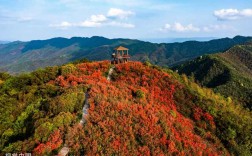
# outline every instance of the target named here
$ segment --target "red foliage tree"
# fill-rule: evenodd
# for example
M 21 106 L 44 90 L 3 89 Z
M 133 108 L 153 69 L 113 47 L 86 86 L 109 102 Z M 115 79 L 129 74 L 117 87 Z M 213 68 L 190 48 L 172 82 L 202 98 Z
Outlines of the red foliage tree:
M 34 154 L 41 155 L 48 153 L 52 152 L 51 151 L 60 147 L 63 141 L 62 140 L 60 130 L 55 130 L 50 136 L 48 142 L 44 143 L 40 143 L 34 150 L 34 152 L 33 150 Z

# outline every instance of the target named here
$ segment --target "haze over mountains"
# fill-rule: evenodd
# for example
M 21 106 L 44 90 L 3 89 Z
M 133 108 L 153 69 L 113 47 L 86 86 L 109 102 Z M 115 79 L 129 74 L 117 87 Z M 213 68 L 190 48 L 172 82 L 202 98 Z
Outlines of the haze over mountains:
M 5 44 L 10 43 L 10 41 L 0 41 L 0 44 Z
M 180 42 L 178 43 L 189 41 L 209 41 L 214 39 L 218 39 L 215 37 L 191 37 L 189 38 L 155 38 L 145 39 L 141 39 L 144 41 L 148 41 L 154 43 L 169 43 Z
M 233 38 L 224 38 L 203 42 L 193 41 L 189 41 L 181 43 L 165 43 L 159 44 L 141 41 L 140 40 L 122 39 L 109 39 L 102 37 L 95 36 L 90 38 L 74 37 L 70 39 L 62 38 L 54 38 L 46 40 L 35 40 L 27 42 L 21 42 L 19 41 L 0 45 L 0 70 L 9 72 L 14 74 L 24 72 L 31 71 L 41 67 L 56 65 L 59 65 L 82 58 L 86 58 L 92 60 L 109 60 L 114 47 L 121 45 L 130 49 L 130 55 L 132 56 L 132 60 L 143 61 L 149 60 L 153 64 L 164 66 L 172 66 L 195 58 L 202 55 L 224 51 L 235 45 L 242 44 L 252 39 L 252 37 L 237 36 Z

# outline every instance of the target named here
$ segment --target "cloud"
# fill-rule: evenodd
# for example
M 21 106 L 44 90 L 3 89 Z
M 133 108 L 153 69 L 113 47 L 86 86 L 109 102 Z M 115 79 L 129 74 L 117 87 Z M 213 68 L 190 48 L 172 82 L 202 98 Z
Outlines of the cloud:
M 244 9 L 241 11 L 241 15 L 245 16 L 249 16 L 252 17 L 252 9 Z
M 106 16 L 102 14 L 96 15 L 92 15 L 87 19 L 81 22 L 75 23 L 71 23 L 66 21 L 62 22 L 59 24 L 51 24 L 48 26 L 53 27 L 54 27 L 62 29 L 66 29 L 70 27 L 97 27 L 108 26 L 112 26 L 126 28 L 133 28 L 136 26 L 134 25 L 123 21 L 129 16 L 133 14 L 133 12 L 129 11 L 125 11 L 120 9 L 112 8 L 108 11 L 107 16 Z M 115 17 L 116 18 L 111 18 L 111 17 Z
M 126 6 L 131 7 L 142 6 L 146 6 L 147 3 L 148 5 L 148 1 L 144 0 L 127 0 L 127 2 L 126 2 L 122 0 L 88 0 L 92 2 L 103 3 L 107 3 L 108 5 L 115 6 L 121 6 L 125 7 Z
M 220 9 L 222 10 L 218 10 L 214 11 L 214 16 L 217 17 L 218 20 L 234 20 L 246 17 L 252 17 L 252 9 L 245 9 L 241 10 L 235 9 Z
M 103 22 L 107 20 L 107 17 L 101 14 L 99 15 L 93 15 L 90 17 L 90 21 L 95 22 Z
M 16 20 L 19 22 L 30 22 L 34 19 L 32 17 L 24 16 L 25 17 L 20 17 Z
M 107 24 L 110 26 L 114 26 L 126 28 L 133 28 L 136 26 L 134 25 L 129 23 L 115 22 L 111 22 Z
M 236 30 L 232 27 L 227 25 L 211 25 L 203 27 L 203 29 L 202 30 L 206 32 L 210 32 L 221 31 L 232 30 Z
M 200 31 L 200 28 L 193 26 L 193 24 L 189 24 L 184 26 L 180 23 L 176 22 L 172 25 L 170 24 L 165 24 L 165 26 L 159 30 L 163 31 L 167 31 L 182 32 L 196 32 Z
M 123 19 L 127 19 L 129 16 L 134 15 L 134 12 L 130 11 L 126 11 L 121 9 L 116 8 L 113 8 L 109 9 L 109 10 L 107 14 L 108 17 L 113 17 Z
M 169 24 L 165 24 L 164 27 L 159 29 L 160 31 L 165 32 L 176 32 L 180 33 L 185 32 L 209 32 L 226 31 L 235 31 L 237 30 L 233 27 L 228 25 L 217 25 L 219 24 L 203 26 L 202 27 L 194 26 L 193 24 L 183 25 L 181 23 L 175 22 L 173 25 Z
M 101 23 L 90 21 L 86 20 L 88 21 L 81 22 L 80 24 L 76 24 L 76 26 L 83 27 L 98 27 L 102 25 Z
M 69 4 L 75 3 L 79 1 L 77 0 L 59 0 L 60 3 L 68 5 Z
M 93 15 L 88 19 L 83 22 L 82 22 L 79 24 L 75 24 L 76 26 L 83 27 L 98 27 L 102 25 L 102 23 L 106 22 L 108 20 L 107 17 L 101 14 L 99 15 Z
M 8 21 L 13 22 L 24 23 L 33 21 L 34 19 L 33 17 L 20 15 L 3 14 L 0 13 L 0 21 Z
M 110 26 L 116 27 L 129 28 L 133 28 L 136 26 L 134 25 L 129 23 L 119 22 L 114 21 L 101 23 L 89 21 L 85 21 L 79 24 L 76 24 L 76 26 L 83 27 L 95 27 Z
M 54 27 L 62 29 L 66 29 L 66 28 L 74 26 L 75 25 L 66 21 L 64 21 L 59 24 L 51 24 L 48 26 L 53 27 Z

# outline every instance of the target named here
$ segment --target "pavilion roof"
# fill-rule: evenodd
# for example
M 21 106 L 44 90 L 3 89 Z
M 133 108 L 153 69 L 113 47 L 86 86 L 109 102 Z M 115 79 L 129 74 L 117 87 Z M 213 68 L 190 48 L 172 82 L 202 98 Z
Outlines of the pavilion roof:
M 130 50 L 122 46 L 120 46 L 113 49 L 116 50 Z

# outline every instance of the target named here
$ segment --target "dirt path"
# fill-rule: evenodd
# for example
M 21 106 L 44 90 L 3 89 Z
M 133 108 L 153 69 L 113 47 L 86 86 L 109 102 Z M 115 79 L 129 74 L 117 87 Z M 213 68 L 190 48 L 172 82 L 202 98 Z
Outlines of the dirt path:
M 66 146 L 65 146 L 59 151 L 58 156 L 66 156 L 68 154 L 69 150 L 70 149 Z
M 88 98 L 89 98 L 88 91 L 85 93 L 85 98 L 84 105 L 82 111 L 82 119 L 81 119 L 79 124 L 82 126 L 83 126 L 84 122 L 85 124 L 86 118 L 88 115 L 88 110 L 90 106 L 89 107 Z M 69 148 L 67 145 L 64 145 L 63 149 L 62 147 L 58 154 L 60 156 L 66 156 L 69 152 L 70 149 Z
M 81 126 L 82 125 L 85 123 L 86 119 L 86 118 L 88 115 L 88 110 L 90 106 L 88 102 L 88 98 L 89 98 L 88 92 L 85 93 L 85 98 L 84 105 L 82 111 L 82 118 L 80 122 Z
M 111 76 L 113 72 L 115 67 L 114 66 L 110 68 L 108 73 L 107 80 L 110 81 L 111 81 Z
M 82 111 L 82 119 L 81 119 L 79 124 L 82 126 L 83 126 L 86 121 L 86 117 L 88 116 L 88 110 L 90 107 L 90 106 L 88 102 L 89 97 L 88 92 L 88 90 L 85 94 L 85 98 L 84 105 Z M 70 149 L 69 148 L 66 144 L 59 152 L 58 155 L 61 156 L 66 156 L 68 153 Z M 111 81 L 111 76 L 113 72 L 115 67 L 114 66 L 110 68 L 108 73 L 107 80 L 110 81 Z

